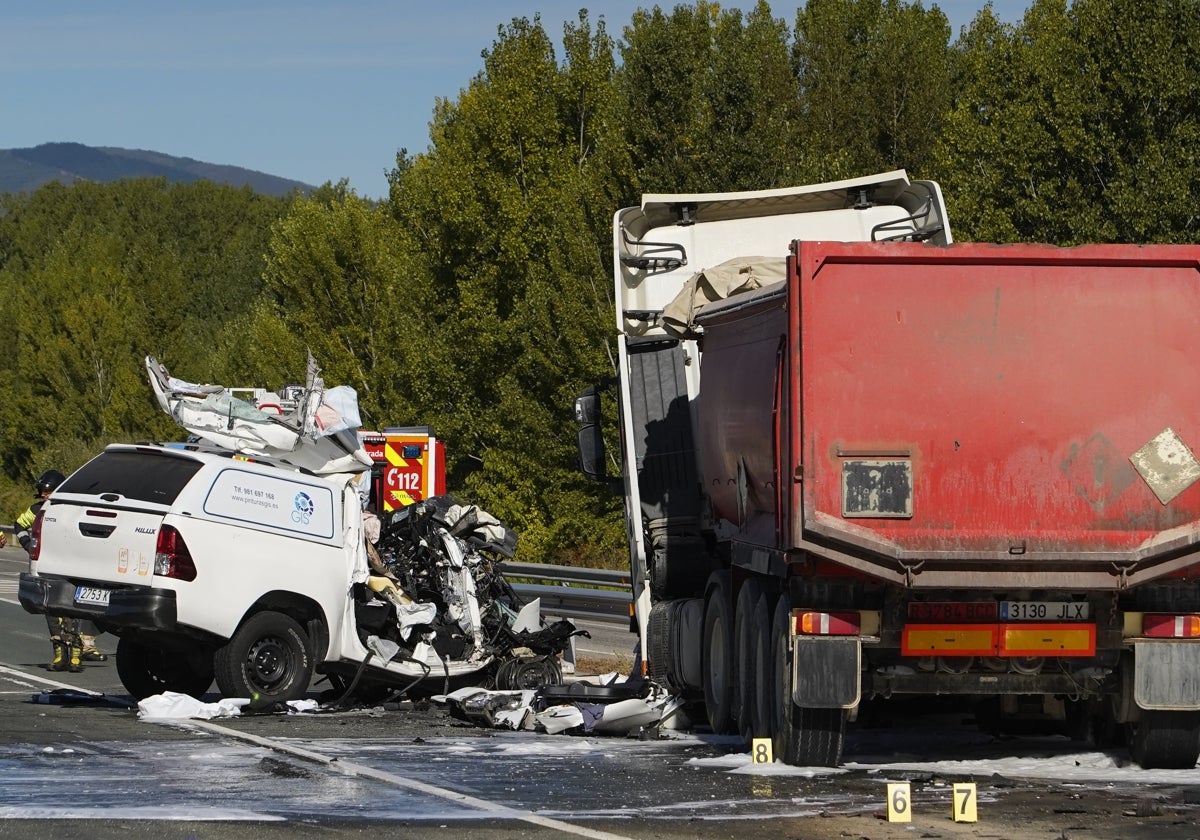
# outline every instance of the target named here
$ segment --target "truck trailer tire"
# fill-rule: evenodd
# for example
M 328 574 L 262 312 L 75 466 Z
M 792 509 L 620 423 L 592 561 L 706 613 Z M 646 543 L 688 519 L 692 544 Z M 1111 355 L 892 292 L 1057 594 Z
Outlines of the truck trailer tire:
M 774 717 L 774 681 L 772 632 L 772 617 L 775 595 L 769 588 L 764 587 L 751 616 L 750 644 L 753 667 L 753 695 L 750 710 L 750 723 L 753 737 L 770 737 L 773 731 Z
M 242 624 L 227 644 L 218 650 L 214 658 L 217 684 L 226 697 L 251 698 L 253 706 L 264 707 L 301 698 L 305 695 L 312 677 L 312 659 L 309 639 L 298 622 L 285 614 L 265 611 L 253 615 Z
M 709 724 L 714 734 L 729 735 L 738 731 L 733 712 L 734 691 L 733 632 L 730 572 L 723 570 L 712 573 L 710 578 L 705 601 L 702 645 L 703 693 Z
M 213 681 L 213 671 L 210 657 L 206 655 L 190 656 L 183 652 L 163 650 L 146 646 L 127 638 L 120 638 L 117 645 L 116 658 L 116 670 L 121 683 L 134 699 L 139 700 L 169 691 L 186 694 L 199 698 L 207 692 Z
M 795 766 L 824 766 L 835 767 L 840 764 L 843 750 L 846 719 L 845 711 L 839 708 L 819 709 L 797 707 L 792 700 L 792 662 L 790 640 L 791 632 L 790 623 L 791 603 L 786 592 L 776 602 L 772 622 L 774 691 L 772 739 L 775 753 L 784 763 Z
M 760 687 L 760 676 L 770 668 L 768 654 L 756 643 L 755 620 L 760 613 L 758 608 L 765 595 L 763 585 L 757 578 L 751 577 L 744 581 L 738 594 L 735 616 L 734 640 L 737 674 L 735 712 L 738 722 L 739 731 L 748 744 L 754 737 L 768 734 L 755 728 L 763 723 L 758 691 Z
M 1139 720 L 1134 724 L 1130 749 L 1132 757 L 1143 769 L 1189 769 L 1194 767 L 1200 754 L 1200 712 L 1190 711 L 1155 711 L 1143 710 Z

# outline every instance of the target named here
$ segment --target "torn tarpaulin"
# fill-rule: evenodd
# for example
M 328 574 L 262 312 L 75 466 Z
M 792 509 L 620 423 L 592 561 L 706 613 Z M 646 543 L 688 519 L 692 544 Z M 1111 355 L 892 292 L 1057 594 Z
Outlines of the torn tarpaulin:
M 174 692 L 165 692 L 139 700 L 137 716 L 139 720 L 149 721 L 193 718 L 206 720 L 221 717 L 240 716 L 242 707 L 250 704 L 250 699 L 228 698 L 212 703 L 207 703 L 186 694 Z
M 245 708 L 251 706 L 252 700 L 244 698 L 225 698 L 215 702 L 205 702 L 186 694 L 171 692 L 164 693 L 147 697 L 138 702 L 137 716 L 139 720 L 151 722 L 168 720 L 187 719 L 209 720 L 215 718 L 240 716 Z M 305 699 L 279 704 L 290 714 L 318 711 L 317 701 Z

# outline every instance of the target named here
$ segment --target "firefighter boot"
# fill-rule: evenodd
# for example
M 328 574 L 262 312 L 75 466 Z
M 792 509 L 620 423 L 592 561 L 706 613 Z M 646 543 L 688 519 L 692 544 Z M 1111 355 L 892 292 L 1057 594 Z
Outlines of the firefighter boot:
M 69 649 L 69 664 L 67 669 L 72 673 L 81 673 L 84 669 L 82 663 L 82 647 L 72 645 Z
M 85 635 L 81 635 L 82 645 L 82 660 L 85 662 L 94 662 L 98 663 L 107 661 L 108 657 L 95 646 L 95 636 Z
M 67 645 L 58 639 L 52 639 L 53 650 L 52 659 L 48 665 L 48 670 L 53 671 L 63 671 L 68 667 L 69 653 Z

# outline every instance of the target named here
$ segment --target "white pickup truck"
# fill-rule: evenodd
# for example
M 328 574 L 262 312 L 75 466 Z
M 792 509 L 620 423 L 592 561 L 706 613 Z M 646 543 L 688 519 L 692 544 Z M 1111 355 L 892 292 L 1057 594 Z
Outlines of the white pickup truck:
M 116 666 L 123 685 L 137 699 L 170 690 L 201 696 L 215 680 L 221 693 L 267 705 L 303 697 L 315 673 L 325 674 L 339 697 L 367 691 L 443 691 L 455 682 L 511 689 L 561 682 L 559 658 L 575 631 L 567 621 L 545 626 L 534 603 L 523 605 L 497 569 L 499 557 L 510 554 L 516 539 L 484 512 L 439 496 L 386 515 L 370 563 L 362 509 L 370 459 L 358 451 L 357 436 L 317 431 L 323 384 L 313 369 L 297 418 L 279 418 L 217 393 L 221 389 L 174 381 L 154 359 L 146 360 L 152 385 L 163 407 L 204 443 L 110 446 L 66 479 L 44 506 L 36 524 L 30 572 L 20 578 L 19 598 L 26 611 L 84 617 L 118 637 Z

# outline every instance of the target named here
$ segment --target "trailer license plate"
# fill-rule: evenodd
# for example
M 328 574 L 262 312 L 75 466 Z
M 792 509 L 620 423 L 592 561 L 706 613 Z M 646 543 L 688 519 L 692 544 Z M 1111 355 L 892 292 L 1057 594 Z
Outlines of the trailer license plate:
M 1089 619 L 1089 603 L 1085 601 L 1073 602 L 1019 601 L 1001 601 L 1000 606 L 1000 621 L 1079 621 Z
M 997 617 L 997 605 L 996 601 L 984 602 L 939 602 L 913 601 L 908 604 L 907 614 L 910 621 L 929 623 L 936 622 L 958 622 L 995 621 Z
M 88 604 L 106 606 L 109 604 L 110 596 L 110 590 L 91 587 L 78 586 L 75 595 L 75 602 L 81 604 Z

